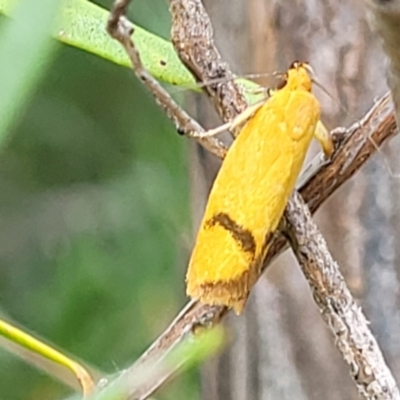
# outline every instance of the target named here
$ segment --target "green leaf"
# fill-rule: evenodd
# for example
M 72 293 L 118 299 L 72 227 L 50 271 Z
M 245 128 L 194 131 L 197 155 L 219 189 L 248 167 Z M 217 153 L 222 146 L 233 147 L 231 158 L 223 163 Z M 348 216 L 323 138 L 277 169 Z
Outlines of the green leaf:
M 109 11 L 85 0 L 66 0 L 62 9 L 60 20 L 54 32 L 57 39 L 64 43 L 82 49 L 118 64 L 127 67 L 131 66 L 130 61 L 120 44 L 106 33 L 106 23 Z M 134 41 L 140 53 L 145 66 L 153 76 L 162 81 L 175 85 L 187 87 L 193 86 L 194 80 L 191 74 L 182 64 L 176 54 L 171 43 L 135 25 Z M 9 15 L 13 0 L 0 0 L 0 13 Z
M 87 395 L 93 391 L 94 384 L 90 375 L 86 369 L 80 364 L 64 354 L 49 345 L 48 345 L 24 331 L 9 323 L 2 319 L 0 319 L 0 336 L 4 337 L 19 347 L 21 347 L 36 355 L 30 361 L 41 368 L 41 357 L 67 369 L 74 374 L 81 386 L 83 393 Z M 15 353 L 20 355 L 25 353 L 15 351 Z M 24 356 L 29 360 L 29 357 Z
M 20 0 L 12 14 L 13 19 L 5 21 L 1 28 L 0 35 L 0 94 L 0 145 L 4 145 L 6 134 L 15 116 L 24 106 L 38 81 L 43 77 L 46 71 L 45 67 L 49 60 L 54 49 L 54 43 L 51 39 L 50 33 L 54 25 L 61 0 L 41 0 L 39 8 L 36 0 Z M 8 0 L 7 5 L 7 11 L 11 11 L 12 5 Z M 1 9 L 5 8 L 5 2 L 0 1 Z
M 56 37 L 64 43 L 83 49 L 107 59 L 119 65 L 131 67 L 130 61 L 122 47 L 117 41 L 109 37 L 106 31 L 106 24 L 109 11 L 85 0 L 68 0 L 62 12 L 62 17 Z M 171 43 L 135 25 L 133 38 L 142 58 L 142 62 L 152 75 L 160 80 L 174 85 L 185 86 L 193 85 L 194 81 L 193 77 L 180 61 L 175 52 Z
M 106 25 L 109 11 L 85 0 L 68 0 L 62 11 L 62 17 L 56 36 L 62 42 L 87 51 L 109 60 L 122 66 L 131 67 L 130 61 L 121 45 L 107 34 Z M 143 64 L 150 74 L 157 79 L 166 83 L 184 88 L 200 91 L 192 75 L 181 62 L 170 42 L 135 25 L 133 39 L 141 57 Z M 259 86 L 255 83 L 242 79 L 237 79 L 243 86 L 250 91 Z M 259 100 L 260 96 L 251 96 L 250 103 Z M 0 13 L 1 11 L 1 0 L 0 1 Z
M 131 67 L 130 61 L 122 47 L 117 41 L 110 38 L 106 31 L 106 23 L 109 11 L 85 0 L 67 0 L 62 10 L 60 21 L 55 32 L 55 37 L 62 42 L 89 52 L 125 67 Z M 171 43 L 135 25 L 135 31 L 133 35 L 134 42 L 138 49 L 145 67 L 154 77 L 161 81 L 184 88 L 199 90 L 191 74 L 183 65 L 176 54 Z M 0 0 L 0 13 L 8 15 L 10 10 L 10 6 L 13 0 Z M 239 79 L 240 84 L 250 91 L 259 86 L 247 80 Z M 260 96 L 249 96 L 249 103 L 259 100 Z

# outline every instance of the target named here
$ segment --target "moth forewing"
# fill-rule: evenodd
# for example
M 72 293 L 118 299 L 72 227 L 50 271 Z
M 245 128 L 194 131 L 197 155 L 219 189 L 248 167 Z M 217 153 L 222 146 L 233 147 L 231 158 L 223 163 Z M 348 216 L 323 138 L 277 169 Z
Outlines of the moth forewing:
M 276 229 L 290 195 L 294 188 L 312 138 L 315 133 L 320 116 L 320 109 L 318 101 L 311 93 L 311 80 L 303 63 L 297 63 L 287 72 L 287 84 L 281 89 L 273 92 L 272 96 L 263 104 L 247 122 L 230 148 L 213 185 L 189 264 L 187 275 L 187 295 L 206 304 L 230 306 L 239 314 L 242 310 L 252 287 L 260 274 L 262 261 L 268 249 L 269 239 Z

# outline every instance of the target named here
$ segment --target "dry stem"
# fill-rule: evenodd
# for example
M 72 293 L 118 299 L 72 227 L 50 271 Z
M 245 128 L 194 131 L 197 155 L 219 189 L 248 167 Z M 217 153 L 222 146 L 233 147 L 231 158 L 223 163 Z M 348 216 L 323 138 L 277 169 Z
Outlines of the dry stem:
M 116 0 L 108 21 L 107 29 L 110 35 L 122 44 L 131 61 L 134 72 L 142 82 L 152 93 L 157 103 L 165 112 L 175 125 L 177 130 L 180 134 L 184 134 L 190 137 L 194 136 L 205 148 L 221 158 L 225 156 L 227 149 L 225 145 L 216 138 L 201 138 L 201 134 L 204 133 L 204 129 L 177 104 L 163 87 L 148 72 L 143 66 L 138 52 L 131 38 L 135 27 L 127 20 L 125 16 L 129 2 L 124 0 Z
M 379 346 L 369 328 L 368 323 L 360 307 L 356 304 L 336 263 L 329 252 L 326 242 L 312 219 L 311 214 L 300 195 L 295 191 L 285 211 L 285 216 L 288 223 L 285 230 L 292 248 L 312 291 L 314 300 L 321 313 L 322 317 L 333 334 L 336 346 L 341 353 L 344 360 L 349 366 L 351 376 L 355 382 L 359 393 L 368 399 L 399 399 L 400 395 L 395 381 L 383 358 Z

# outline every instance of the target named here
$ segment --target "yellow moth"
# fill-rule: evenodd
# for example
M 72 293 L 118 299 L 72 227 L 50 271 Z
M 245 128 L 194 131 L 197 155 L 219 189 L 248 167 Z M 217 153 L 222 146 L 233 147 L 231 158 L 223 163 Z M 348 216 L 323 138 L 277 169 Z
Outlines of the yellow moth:
M 311 92 L 312 82 L 309 64 L 294 62 L 285 77 L 286 84 L 280 89 L 272 92 L 271 96 L 246 122 L 239 135 L 230 148 L 213 185 L 190 261 L 187 274 L 187 294 L 192 298 L 211 305 L 223 305 L 234 309 L 237 314 L 241 313 L 250 291 L 259 276 L 263 259 L 268 249 L 268 241 L 277 227 L 300 172 L 313 135 L 319 140 L 327 157 L 333 153 L 333 144 L 329 134 L 320 122 L 320 104 Z

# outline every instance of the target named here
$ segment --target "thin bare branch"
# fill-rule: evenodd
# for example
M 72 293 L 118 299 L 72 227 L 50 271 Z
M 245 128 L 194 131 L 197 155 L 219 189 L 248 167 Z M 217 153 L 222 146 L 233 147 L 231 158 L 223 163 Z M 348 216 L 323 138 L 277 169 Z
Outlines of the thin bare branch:
M 131 61 L 134 72 L 142 82 L 152 93 L 157 103 L 165 112 L 174 124 L 178 132 L 194 138 L 209 151 L 221 158 L 225 156 L 227 149 L 225 145 L 216 138 L 201 138 L 204 129 L 177 104 L 163 87 L 158 82 L 155 78 L 151 76 L 143 66 L 138 52 L 131 37 L 135 28 L 125 16 L 130 0 L 116 0 L 108 20 L 107 29 L 110 35 L 121 43 L 129 57 Z
M 292 248 L 312 291 L 314 300 L 321 313 L 322 317 L 333 334 L 336 346 L 341 353 L 344 360 L 349 366 L 351 376 L 355 382 L 359 393 L 365 398 L 371 400 L 400 399 L 400 394 L 395 381 L 383 358 L 379 346 L 369 328 L 368 323 L 361 309 L 356 303 L 349 290 L 336 262 L 332 258 L 325 240 L 312 219 L 311 214 L 300 195 L 295 191 L 285 211 L 285 218 L 288 223 L 285 230 Z
M 314 212 L 319 206 L 324 201 L 341 185 L 358 171 L 365 162 L 377 151 L 377 147 L 381 146 L 388 139 L 397 134 L 397 129 L 394 105 L 389 92 L 375 102 L 371 109 L 358 121 L 352 124 L 348 129 L 338 128 L 332 131 L 331 134 L 336 144 L 337 150 L 334 154 L 331 162 L 327 163 L 323 161 L 319 157 L 309 165 L 300 178 L 298 187 L 309 208 Z
M 163 334 L 153 344 L 137 361 L 134 365 L 127 370 L 125 374 L 125 380 L 128 376 L 131 382 L 135 382 L 135 376 L 142 371 L 145 366 L 149 366 L 153 363 L 158 364 L 162 363 L 170 353 L 186 340 L 194 337 L 198 328 L 212 327 L 207 321 L 213 320 L 213 327 L 220 321 L 222 316 L 228 311 L 225 309 L 202 305 L 192 300 L 180 313 Z M 144 400 L 154 393 L 154 391 L 166 381 L 177 374 L 184 365 L 189 360 L 182 358 L 179 365 L 169 365 L 151 379 L 147 380 L 146 384 L 139 387 L 135 385 L 130 386 L 129 391 L 129 399 L 137 399 Z

